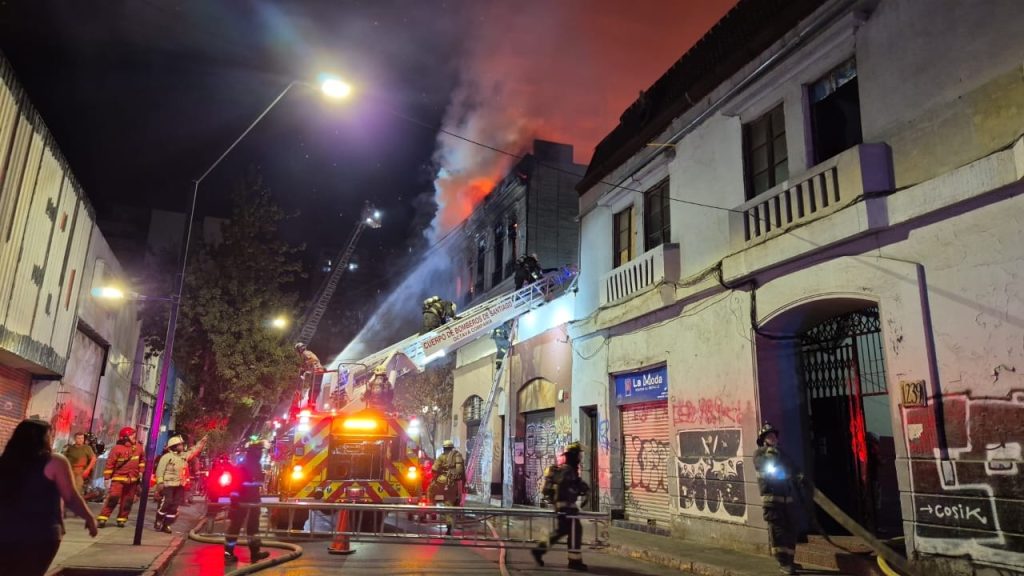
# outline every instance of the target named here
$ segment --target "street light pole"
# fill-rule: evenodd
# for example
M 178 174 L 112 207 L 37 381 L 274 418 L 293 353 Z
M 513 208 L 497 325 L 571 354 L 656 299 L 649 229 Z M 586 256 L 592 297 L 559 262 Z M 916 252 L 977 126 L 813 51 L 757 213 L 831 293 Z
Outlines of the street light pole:
M 187 218 L 185 238 L 181 254 L 180 271 L 176 279 L 176 288 L 171 301 L 164 351 L 161 358 L 161 368 L 157 396 L 153 412 L 153 422 L 150 429 L 145 451 L 146 455 L 145 467 L 143 472 L 139 507 L 134 534 L 133 545 L 141 545 L 143 527 L 146 521 L 146 512 L 152 475 L 155 471 L 155 454 L 162 421 L 170 367 L 173 354 L 173 345 L 178 313 L 182 298 L 193 224 L 196 208 L 199 185 L 285 96 L 296 85 L 311 86 L 307 82 L 291 81 L 277 96 L 208 168 L 194 181 L 191 202 Z M 335 79 L 324 81 L 322 88 L 331 97 L 345 97 L 348 93 L 348 86 Z

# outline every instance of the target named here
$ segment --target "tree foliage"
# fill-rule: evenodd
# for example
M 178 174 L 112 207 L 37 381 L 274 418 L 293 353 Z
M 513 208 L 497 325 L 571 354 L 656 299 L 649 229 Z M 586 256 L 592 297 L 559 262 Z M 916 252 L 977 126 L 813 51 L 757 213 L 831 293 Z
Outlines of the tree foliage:
M 199 434 L 215 430 L 233 429 L 239 432 L 258 404 L 276 402 L 285 386 L 294 380 L 298 361 L 284 333 L 271 327 L 270 320 L 279 315 L 295 319 L 297 304 L 295 284 L 302 275 L 301 248 L 291 247 L 279 237 L 279 228 L 286 216 L 275 203 L 258 178 L 251 178 L 234 190 L 232 217 L 221 227 L 219 241 L 193 242 L 186 274 L 173 354 L 175 365 L 188 385 L 177 413 L 178 427 Z M 163 350 L 165 314 L 153 313 L 144 327 L 148 343 L 156 350 Z
M 454 378 L 454 358 L 430 362 L 421 373 L 410 373 L 400 377 L 395 387 L 394 403 L 399 412 L 405 414 L 420 414 L 425 416 L 426 421 L 423 430 L 429 440 L 431 455 L 437 444 L 434 437 L 434 424 L 437 424 L 438 432 L 451 420 Z

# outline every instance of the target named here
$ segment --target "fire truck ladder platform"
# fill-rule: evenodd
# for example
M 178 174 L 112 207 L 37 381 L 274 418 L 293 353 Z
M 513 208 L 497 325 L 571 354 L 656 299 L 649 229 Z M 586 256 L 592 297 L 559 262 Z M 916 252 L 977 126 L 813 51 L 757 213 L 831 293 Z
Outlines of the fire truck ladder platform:
M 382 364 L 396 353 L 402 353 L 421 369 L 430 361 L 441 355 L 448 354 L 490 332 L 496 326 L 539 307 L 570 290 L 575 284 L 578 274 L 576 268 L 564 267 L 547 274 L 541 279 L 518 290 L 496 296 L 459 314 L 457 318 L 428 333 L 415 335 L 365 357 L 357 362 L 350 362 L 362 366 L 351 374 L 356 380 L 363 374 Z
M 261 522 L 261 536 L 290 541 L 326 540 L 346 535 L 353 542 L 391 543 L 489 548 L 533 548 L 538 541 L 546 538 L 555 525 L 557 516 L 553 510 L 526 508 L 466 507 L 333 503 L 307 501 L 244 503 L 239 506 L 261 509 L 262 517 L 288 519 L 279 530 L 268 522 Z M 582 511 L 569 516 L 580 519 L 583 529 L 583 544 L 592 548 L 607 547 L 609 514 Z M 223 537 L 228 522 L 221 516 L 207 520 L 196 532 L 200 536 Z M 347 520 L 339 531 L 338 515 L 347 515 Z M 452 535 L 446 535 L 446 524 L 450 520 L 453 526 Z

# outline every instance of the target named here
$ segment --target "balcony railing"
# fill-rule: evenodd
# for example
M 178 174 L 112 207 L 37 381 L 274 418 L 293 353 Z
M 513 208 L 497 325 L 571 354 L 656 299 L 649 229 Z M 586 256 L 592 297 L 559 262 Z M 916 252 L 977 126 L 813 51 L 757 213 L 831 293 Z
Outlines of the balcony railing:
M 738 207 L 733 215 L 731 227 L 734 249 L 758 243 L 781 233 L 790 228 L 825 216 L 838 210 L 864 194 L 889 191 L 893 189 L 893 172 L 890 148 L 884 144 L 863 144 L 852 148 L 759 195 Z
M 679 248 L 677 244 L 663 244 L 616 268 L 602 277 L 600 300 L 601 305 L 613 304 L 627 299 L 652 288 L 665 281 L 676 281 L 679 277 L 680 269 Z

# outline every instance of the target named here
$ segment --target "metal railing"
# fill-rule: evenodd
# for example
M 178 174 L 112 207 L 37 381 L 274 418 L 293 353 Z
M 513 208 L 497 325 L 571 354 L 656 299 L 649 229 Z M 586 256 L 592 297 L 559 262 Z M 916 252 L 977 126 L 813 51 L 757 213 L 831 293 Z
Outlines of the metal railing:
M 532 548 L 538 541 L 546 539 L 555 526 L 557 515 L 553 510 L 485 507 L 463 507 L 307 502 L 268 502 L 239 504 L 240 508 L 261 508 L 260 535 L 280 540 L 324 540 L 346 535 L 352 542 L 420 544 L 491 548 Z M 583 545 L 595 548 L 607 545 L 609 516 L 602 513 L 581 511 L 569 517 L 581 520 Z M 202 536 L 223 536 L 227 528 L 227 520 L 222 515 L 208 518 L 196 532 Z M 452 535 L 446 535 L 448 522 L 452 524 Z M 346 521 L 339 525 L 339 518 L 346 514 Z M 564 542 L 555 546 L 566 546 Z

